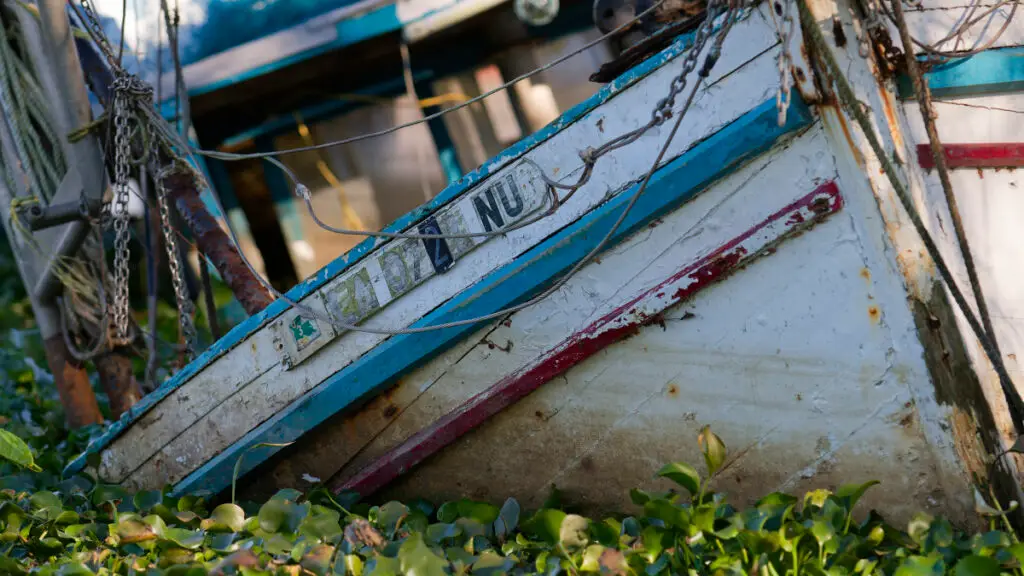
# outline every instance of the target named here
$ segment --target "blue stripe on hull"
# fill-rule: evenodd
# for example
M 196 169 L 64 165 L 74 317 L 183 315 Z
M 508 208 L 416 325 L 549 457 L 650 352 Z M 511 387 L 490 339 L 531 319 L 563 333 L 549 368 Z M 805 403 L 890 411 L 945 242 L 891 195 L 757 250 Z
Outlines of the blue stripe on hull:
M 262 443 L 292 442 L 338 412 L 352 409 L 388 387 L 396 378 L 425 363 L 485 324 L 481 323 L 419 334 L 397 335 L 385 341 L 268 420 L 190 475 L 174 488 L 179 493 L 200 490 L 220 491 L 231 485 L 233 469 L 240 455 L 247 454 L 241 472 L 248 472 L 279 450 L 267 447 L 248 453 L 249 448 Z M 661 215 L 675 209 L 715 182 L 764 152 L 784 136 L 811 124 L 812 116 L 808 107 L 797 99 L 792 104 L 785 126 L 778 126 L 775 99 L 758 106 L 657 171 L 648 188 L 613 237 L 609 247 Z M 427 315 L 413 326 L 427 326 L 485 315 L 524 301 L 551 284 L 585 256 L 599 243 L 620 215 L 638 183 L 633 185 L 591 212 Z
M 404 231 L 458 197 L 493 173 L 514 161 L 656 70 L 668 63 L 685 51 L 692 44 L 693 34 L 685 34 L 676 39 L 671 46 L 633 68 L 605 86 L 594 95 L 564 113 L 557 119 L 540 130 L 514 144 L 438 194 L 434 199 L 397 219 L 383 230 L 393 232 Z M 156 390 L 149 394 L 91 441 L 85 453 L 72 461 L 65 469 L 65 473 L 75 473 L 85 468 L 88 455 L 99 452 L 127 429 L 133 421 L 153 407 L 215 360 L 239 344 L 289 308 L 286 302 L 279 300 L 238 325 Z M 288 291 L 287 295 L 292 300 L 298 301 L 311 294 L 367 255 L 379 245 L 376 239 L 368 238 L 355 247 Z
M 972 56 L 952 60 L 934 67 L 924 75 L 934 98 L 953 98 L 1019 91 L 1024 90 L 1024 47 L 1010 47 L 987 50 Z M 909 76 L 903 75 L 897 79 L 897 89 L 900 99 L 910 99 L 916 97 Z

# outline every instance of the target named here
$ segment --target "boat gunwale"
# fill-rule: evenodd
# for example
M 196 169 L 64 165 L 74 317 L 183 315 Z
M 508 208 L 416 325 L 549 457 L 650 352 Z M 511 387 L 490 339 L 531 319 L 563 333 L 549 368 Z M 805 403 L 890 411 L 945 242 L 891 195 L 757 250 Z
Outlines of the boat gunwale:
M 511 145 L 441 191 L 432 199 L 391 222 L 383 231 L 398 232 L 408 230 L 432 214 L 450 204 L 498 171 L 513 163 L 569 126 L 582 119 L 589 113 L 678 57 L 692 44 L 695 32 L 678 35 L 671 45 L 606 84 L 590 97 L 569 109 L 543 128 Z M 126 431 L 140 418 L 226 353 L 257 333 L 292 307 L 278 298 L 261 311 L 245 319 L 198 356 L 116 420 L 107 425 L 102 433 L 91 439 L 85 450 L 64 468 L 66 474 L 76 473 L 85 468 L 91 455 L 101 452 Z M 388 239 L 369 237 L 287 291 L 289 300 L 302 301 L 387 243 Z M 743 17 L 749 17 L 758 11 L 756 6 Z

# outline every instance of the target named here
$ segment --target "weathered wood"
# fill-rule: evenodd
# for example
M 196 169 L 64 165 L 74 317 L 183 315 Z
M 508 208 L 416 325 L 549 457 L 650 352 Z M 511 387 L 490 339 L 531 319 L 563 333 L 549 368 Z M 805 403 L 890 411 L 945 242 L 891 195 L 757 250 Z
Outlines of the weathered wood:
M 636 334 L 644 327 L 664 323 L 664 312 L 772 251 L 783 241 L 810 227 L 842 208 L 842 200 L 835 182 L 828 182 L 811 193 L 784 207 L 753 227 L 706 255 L 688 263 L 665 279 L 574 333 L 533 360 L 529 365 L 506 376 L 489 388 L 451 411 L 360 471 L 354 477 L 330 486 L 336 492 L 353 491 L 365 497 L 384 487 L 426 459 L 480 426 L 490 418 L 522 399 L 546 383 L 609 347 Z

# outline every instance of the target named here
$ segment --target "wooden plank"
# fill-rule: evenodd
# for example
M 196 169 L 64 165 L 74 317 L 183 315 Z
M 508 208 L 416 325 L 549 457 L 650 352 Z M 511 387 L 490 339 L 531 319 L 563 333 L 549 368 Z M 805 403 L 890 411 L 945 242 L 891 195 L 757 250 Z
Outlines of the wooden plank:
M 950 168 L 1015 168 L 1024 166 L 1024 143 L 995 143 L 991 144 L 942 144 L 943 152 L 947 163 Z M 930 144 L 917 144 L 918 165 L 928 171 L 936 167 Z
M 842 199 L 835 181 L 830 181 L 769 217 L 707 255 L 679 269 L 666 279 L 569 337 L 540 357 L 532 366 L 506 377 L 420 432 L 364 469 L 354 477 L 331 487 L 335 492 L 352 491 L 365 496 L 377 491 L 427 458 L 472 430 L 494 415 L 526 396 L 548 381 L 614 343 L 635 334 L 641 327 L 659 322 L 663 312 L 760 257 L 771 253 L 779 243 L 811 227 L 842 208 Z
M 264 448 L 252 453 L 246 452 L 256 444 L 291 442 L 339 411 L 355 406 L 385 388 L 398 376 L 419 365 L 478 328 L 480 324 L 443 329 L 423 334 L 402 334 L 388 339 L 347 367 L 326 379 L 319 386 L 218 454 L 174 487 L 180 492 L 202 489 L 218 491 L 230 484 L 235 463 L 240 454 L 247 453 L 241 472 L 246 472 L 274 454 L 278 449 Z M 660 215 L 681 205 L 715 181 L 767 150 L 784 136 L 811 123 L 810 110 L 800 101 L 794 100 L 786 125 L 779 127 L 773 98 L 704 140 L 656 173 L 646 194 L 641 197 L 612 239 L 615 244 Z M 514 261 L 495 270 L 471 290 L 461 294 L 412 325 L 424 326 L 483 315 L 524 300 L 558 277 L 589 252 L 610 228 L 629 199 L 631 187 L 612 198 L 565 229 L 536 246 Z
M 122 418 L 90 445 L 87 453 L 105 451 L 103 461 L 117 467 L 117 473 L 108 477 L 124 479 L 145 464 L 157 451 L 173 442 L 185 451 L 207 443 L 213 451 L 231 444 L 245 431 L 274 414 L 266 411 L 254 416 L 252 401 L 243 390 L 257 375 L 247 365 L 256 362 L 266 371 L 266 356 L 252 357 L 270 345 L 270 329 L 264 329 L 271 320 L 296 313 L 280 300 L 238 326 L 157 391 L 143 399 L 132 417 Z M 663 66 L 684 51 L 690 40 L 682 36 L 673 47 L 645 62 L 539 132 L 513 146 L 440 194 L 436 199 L 394 222 L 387 231 L 415 229 L 427 216 L 489 180 L 503 177 L 513 169 L 515 161 L 527 153 L 546 172 L 564 180 L 574 178 L 581 165 L 577 149 L 642 125 L 647 119 L 652 101 L 649 94 L 663 92 L 675 71 Z M 554 215 L 527 229 L 496 237 L 478 247 L 447 275 L 444 282 L 428 282 L 380 313 L 377 321 L 390 326 L 408 326 L 434 307 L 557 230 L 564 227 L 607 198 L 609 190 L 621 189 L 646 171 L 647 157 L 626 148 L 616 151 L 597 167 L 593 180 Z M 737 81 L 730 74 L 743 65 L 746 83 L 769 86 L 773 75 L 770 55 L 752 60 L 774 43 L 769 30 L 751 20 L 740 23 L 711 79 L 711 91 Z M 713 107 L 715 114 L 694 113 L 668 157 L 675 157 L 695 141 L 719 129 L 756 104 L 760 95 L 751 91 L 725 90 L 720 97 L 701 93 L 694 109 Z M 346 343 L 305 362 L 286 398 L 274 398 L 274 402 L 296 398 L 372 348 L 385 338 L 368 334 L 345 334 L 341 339 Z M 322 289 L 386 242 L 370 238 L 289 292 L 289 298 L 301 301 L 316 298 Z M 172 418 L 163 413 L 145 416 L 149 421 L 160 420 L 158 427 L 130 426 L 132 421 L 148 411 L 209 368 L 215 361 L 234 365 L 223 385 L 218 379 L 200 393 L 175 394 L 180 401 Z M 218 437 L 191 438 L 190 428 L 201 418 L 212 417 L 215 407 L 223 417 Z M 150 462 L 150 473 L 164 479 L 192 471 L 195 462 L 179 463 L 179 455 L 171 457 L 172 469 L 157 470 Z M 595 109 L 618 96 L 628 99 L 622 114 L 608 115 Z M 85 455 L 71 463 L 69 471 L 80 469 L 85 463 Z M 248 373 L 252 378 L 241 382 L 234 376 L 237 372 Z M 117 439 L 116 455 L 105 448 Z M 717 80 L 728 75 L 722 86 Z

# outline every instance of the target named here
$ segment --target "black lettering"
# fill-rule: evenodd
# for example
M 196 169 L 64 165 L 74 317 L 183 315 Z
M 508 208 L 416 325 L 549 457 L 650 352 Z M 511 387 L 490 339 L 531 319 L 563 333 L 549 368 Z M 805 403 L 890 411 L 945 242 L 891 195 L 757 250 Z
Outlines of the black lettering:
M 448 270 L 454 263 L 454 259 L 445 238 L 423 238 L 424 247 L 433 266 L 436 272 L 440 274 Z M 419 225 L 419 230 L 421 234 L 428 235 L 438 235 L 442 234 L 441 228 L 435 219 L 432 216 Z
M 504 227 L 504 221 L 496 201 L 492 187 L 488 188 L 483 192 L 473 197 L 473 201 L 474 207 L 484 227 L 485 231 L 490 232 Z M 486 204 L 485 202 L 483 196 L 486 196 Z M 493 219 L 494 225 L 491 222 Z
M 515 218 L 523 212 L 524 206 L 524 202 L 511 175 L 508 175 L 506 179 L 514 205 L 510 200 L 505 187 L 502 182 L 497 182 L 495 185 L 506 214 L 511 218 Z

